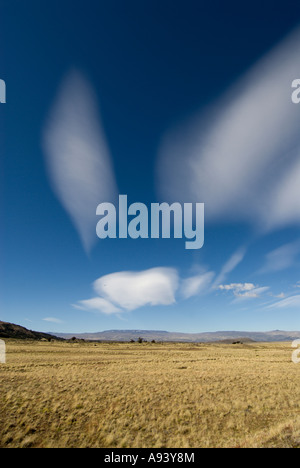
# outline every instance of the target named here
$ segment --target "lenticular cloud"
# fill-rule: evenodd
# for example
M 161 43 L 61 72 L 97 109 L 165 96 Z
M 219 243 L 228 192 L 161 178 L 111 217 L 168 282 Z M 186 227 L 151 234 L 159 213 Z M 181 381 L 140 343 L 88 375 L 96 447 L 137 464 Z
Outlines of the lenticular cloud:
M 146 305 L 167 305 L 175 303 L 175 293 L 178 287 L 178 275 L 176 270 L 171 268 L 158 267 L 139 272 L 132 272 L 128 271 L 115 273 L 103 276 L 94 282 L 94 289 L 97 293 L 117 306 L 129 310 L 133 310 Z
M 295 78 L 299 78 L 300 30 L 298 29 L 262 59 L 216 103 L 207 111 L 191 120 L 168 134 L 161 145 L 158 163 L 158 190 L 161 196 L 169 201 L 183 201 L 204 202 L 206 206 L 206 219 L 214 221 L 226 220 L 245 221 L 262 230 L 269 230 L 300 222 L 300 130 L 300 106 L 292 103 L 292 83 Z
M 112 273 L 101 277 L 94 282 L 93 287 L 98 296 L 87 300 L 80 300 L 74 307 L 85 310 L 92 310 L 107 314 L 118 314 L 126 310 L 128 311 L 137 309 L 144 306 L 169 305 L 175 303 L 175 294 L 178 288 L 179 280 L 177 270 L 172 268 L 159 267 L 137 272 L 128 271 Z
M 62 85 L 52 109 L 44 133 L 43 143 L 49 176 L 55 193 L 74 223 L 86 251 L 90 250 L 96 239 L 95 227 L 96 223 L 96 208 L 99 203 L 106 201 L 115 202 L 117 191 L 110 158 L 96 103 L 97 99 L 90 84 L 80 73 L 73 71 L 67 76 Z

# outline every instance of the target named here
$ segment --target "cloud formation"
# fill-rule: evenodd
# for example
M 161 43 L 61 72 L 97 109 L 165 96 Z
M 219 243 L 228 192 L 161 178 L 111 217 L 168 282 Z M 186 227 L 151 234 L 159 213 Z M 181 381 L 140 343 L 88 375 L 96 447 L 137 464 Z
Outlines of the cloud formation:
M 118 306 L 124 309 L 131 310 L 147 305 L 167 305 L 175 303 L 175 293 L 178 287 L 178 275 L 176 269 L 159 267 L 139 272 L 119 272 L 104 276 L 94 282 L 94 289 L 97 293 Z
M 299 107 L 291 102 L 291 83 L 299 73 L 298 60 L 300 53 L 300 30 L 297 29 L 279 45 L 265 56 L 218 101 L 210 109 L 169 133 L 165 138 L 160 149 L 158 165 L 158 189 L 161 196 L 169 201 L 200 201 L 205 203 L 207 221 L 216 221 L 231 220 L 250 223 L 256 231 L 263 232 L 290 225 L 300 223 L 299 197 L 300 193 L 300 161 Z
M 147 306 L 166 306 L 174 304 L 179 300 L 186 300 L 192 297 L 200 297 L 206 294 L 215 294 L 218 290 L 233 294 L 236 299 L 252 299 L 261 297 L 271 289 L 267 286 L 261 287 L 251 283 L 239 283 L 219 284 L 217 287 L 213 281 L 215 274 L 213 271 L 205 271 L 186 278 L 181 278 L 177 270 L 173 268 L 161 267 L 140 271 L 128 271 L 118 272 L 102 276 L 93 283 L 93 290 L 98 295 L 88 299 L 79 301 L 72 305 L 78 309 L 102 313 L 106 315 L 110 315 L 114 314 L 119 315 L 127 311 L 132 311 Z M 284 298 L 283 294 L 276 296 L 270 293 L 273 297 Z M 231 262 L 232 266 L 237 262 Z
M 256 286 L 252 283 L 232 283 L 230 284 L 224 285 L 220 285 L 219 284 L 218 289 L 226 291 L 232 291 L 235 297 L 238 298 L 258 298 L 264 293 L 269 290 L 269 287 L 258 287 Z
M 107 315 L 116 314 L 122 312 L 122 310 L 113 304 L 108 300 L 103 298 L 104 297 L 96 297 L 89 299 L 80 301 L 76 304 L 74 304 L 74 307 L 79 309 L 96 311 Z
M 205 272 L 207 273 L 202 273 L 182 280 L 181 287 L 181 293 L 184 298 L 187 299 L 193 296 L 197 296 L 201 293 L 208 291 L 214 276 L 214 272 Z
M 229 259 L 222 268 L 220 273 L 216 279 L 214 283 L 214 286 L 218 286 L 221 282 L 223 282 L 227 275 L 235 269 L 243 260 L 245 256 L 246 252 L 246 248 L 242 247 L 237 250 Z
M 159 267 L 137 272 L 127 271 L 114 273 L 103 276 L 95 281 L 93 284 L 94 291 L 98 294 L 98 297 L 78 302 L 75 307 L 88 310 L 95 310 L 107 314 L 119 313 L 125 310 L 133 310 L 148 305 L 152 306 L 161 305 L 169 305 L 175 303 L 175 294 L 178 288 L 179 280 L 177 271 L 172 268 Z
M 259 273 L 267 273 L 281 271 L 290 268 L 295 262 L 296 258 L 300 252 L 300 241 L 290 243 L 286 244 L 268 253 L 265 258 L 265 262 Z
M 49 176 L 53 189 L 58 198 L 71 218 L 79 234 L 84 248 L 87 252 L 92 248 L 93 244 L 97 239 L 95 231 L 96 221 L 96 209 L 99 203 L 115 201 L 117 190 L 112 168 L 110 157 L 96 103 L 97 98 L 89 82 L 78 71 L 73 71 L 65 78 L 49 116 L 43 135 L 43 144 Z
M 266 308 L 271 309 L 275 309 L 294 308 L 299 308 L 300 306 L 300 295 L 294 295 L 275 303 L 268 306 Z
M 57 318 L 53 317 L 47 317 L 41 320 L 52 323 L 56 323 L 60 324 L 64 322 L 63 321 Z

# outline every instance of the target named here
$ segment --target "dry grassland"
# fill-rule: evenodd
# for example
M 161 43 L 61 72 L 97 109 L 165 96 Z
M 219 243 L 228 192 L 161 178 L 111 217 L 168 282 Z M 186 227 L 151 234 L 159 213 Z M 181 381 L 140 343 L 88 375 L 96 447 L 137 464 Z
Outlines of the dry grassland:
M 91 343 L 31 342 L 7 340 L 7 364 L 0 364 L 0 447 L 37 448 L 60 447 L 152 448 L 239 447 L 300 447 L 300 366 L 291 361 L 291 343 L 281 343 L 238 345 L 213 344 L 105 343 Z

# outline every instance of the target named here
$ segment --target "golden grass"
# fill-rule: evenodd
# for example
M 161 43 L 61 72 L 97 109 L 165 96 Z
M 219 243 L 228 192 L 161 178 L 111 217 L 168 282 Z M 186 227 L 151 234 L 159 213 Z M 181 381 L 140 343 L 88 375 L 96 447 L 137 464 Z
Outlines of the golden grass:
M 214 344 L 92 343 L 30 342 L 7 340 L 7 364 L 0 364 L 0 447 L 43 447 L 79 447 L 134 448 L 257 447 L 300 447 L 300 365 L 292 364 L 290 343 L 236 345 Z

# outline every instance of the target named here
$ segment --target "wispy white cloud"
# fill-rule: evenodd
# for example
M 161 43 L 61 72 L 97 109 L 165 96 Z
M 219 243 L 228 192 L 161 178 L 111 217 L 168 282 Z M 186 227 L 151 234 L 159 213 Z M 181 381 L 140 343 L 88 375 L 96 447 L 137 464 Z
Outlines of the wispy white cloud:
M 85 250 L 89 251 L 97 239 L 95 230 L 96 222 L 96 209 L 99 203 L 106 201 L 115 201 L 117 190 L 108 149 L 96 103 L 97 98 L 88 80 L 79 72 L 73 71 L 65 78 L 49 116 L 43 135 L 43 144 L 49 176 L 55 193 L 70 216 L 78 232 Z
M 90 299 L 86 300 L 79 301 L 78 303 L 73 305 L 74 307 L 78 309 L 95 311 L 108 315 L 121 313 L 123 311 L 118 307 L 117 307 L 109 301 L 101 297 L 95 297 Z
M 208 292 L 210 288 L 211 283 L 214 276 L 214 272 L 208 272 L 204 273 L 201 273 L 185 279 L 183 279 L 181 284 L 180 289 L 182 296 L 186 299 L 191 297 L 196 296 L 204 292 Z
M 41 320 L 52 323 L 56 323 L 60 324 L 64 322 L 63 321 L 57 318 L 53 317 L 48 317 L 44 318 Z
M 219 284 L 219 288 L 220 290 L 233 291 L 250 291 L 254 289 L 255 289 L 255 285 L 252 283 L 230 283 L 232 284 L 220 285 Z
M 279 299 L 284 299 L 286 297 L 285 293 L 282 292 L 282 293 L 275 295 L 277 294 L 271 294 L 271 296 Z
M 290 268 L 294 264 L 297 257 L 300 253 L 300 241 L 290 243 L 286 244 L 268 253 L 265 258 L 265 263 L 259 271 L 259 273 L 268 273 L 272 272 L 281 271 Z
M 295 308 L 299 308 L 300 306 L 300 295 L 294 295 L 273 304 L 267 306 L 266 308 L 271 309 L 276 309 Z
M 158 165 L 158 189 L 164 199 L 205 202 L 206 208 L 206 221 L 236 220 L 250 223 L 257 230 L 264 232 L 291 224 L 300 223 L 299 199 L 300 191 L 300 153 L 299 108 L 291 102 L 291 83 L 298 74 L 298 59 L 300 52 L 300 30 L 298 29 L 263 58 L 210 109 L 181 127 L 175 129 L 167 135 L 161 146 Z
M 246 252 L 246 248 L 242 247 L 237 250 L 229 259 L 222 268 L 220 273 L 216 279 L 213 286 L 215 287 L 217 286 L 225 280 L 226 276 L 230 273 L 241 263 L 245 256 Z

